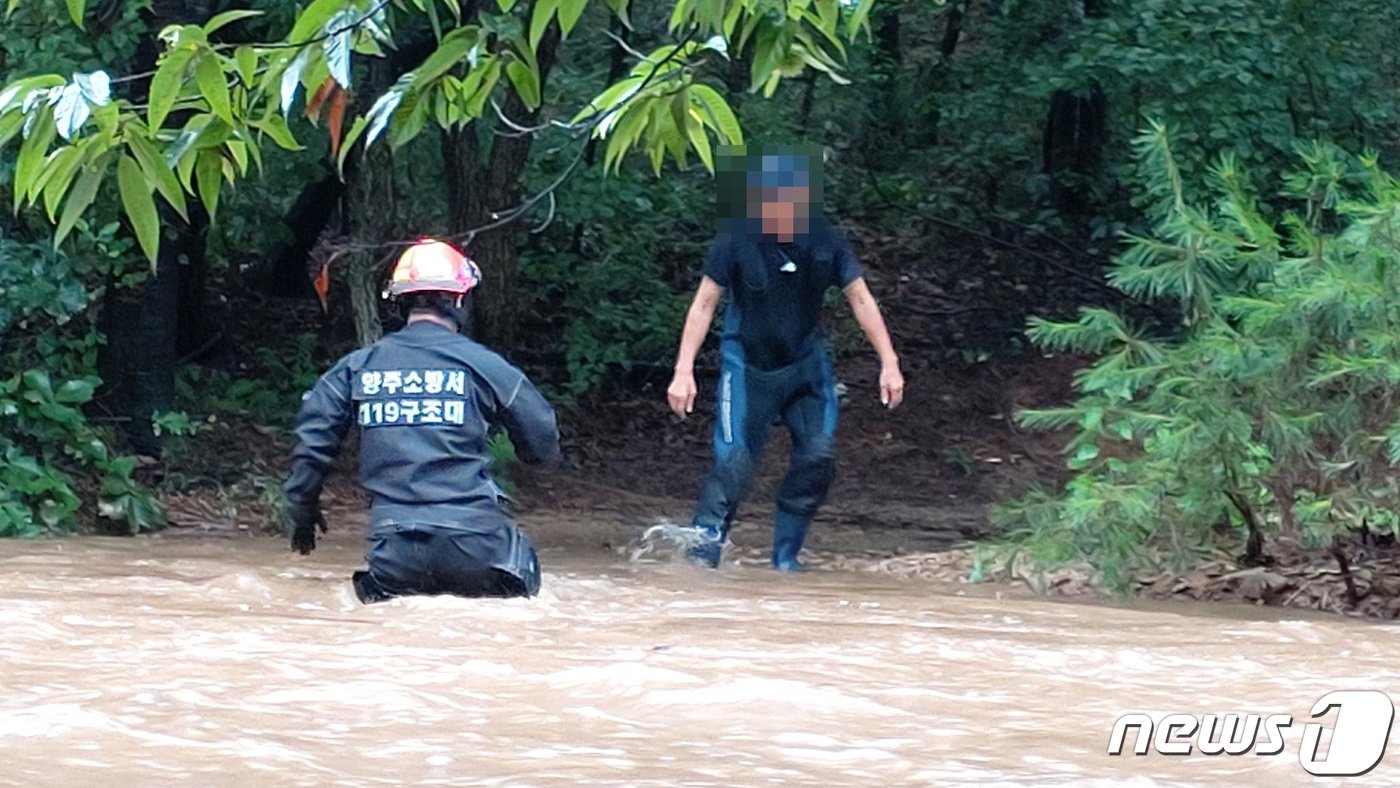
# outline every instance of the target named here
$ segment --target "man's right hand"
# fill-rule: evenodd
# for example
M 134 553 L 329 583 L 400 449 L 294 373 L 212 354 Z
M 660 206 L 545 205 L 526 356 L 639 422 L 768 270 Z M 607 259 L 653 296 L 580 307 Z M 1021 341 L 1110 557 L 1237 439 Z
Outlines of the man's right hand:
M 697 394 L 697 388 L 693 371 L 687 371 L 677 370 L 667 391 L 668 401 L 673 412 L 682 419 L 692 412 Z

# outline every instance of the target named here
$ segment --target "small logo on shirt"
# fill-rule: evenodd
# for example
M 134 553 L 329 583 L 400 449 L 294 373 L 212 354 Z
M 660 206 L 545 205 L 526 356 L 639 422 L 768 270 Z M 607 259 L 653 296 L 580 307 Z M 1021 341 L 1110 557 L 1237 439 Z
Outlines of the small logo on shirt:
M 792 261 L 788 260 L 779 270 L 785 273 L 791 273 L 796 272 L 797 268 L 796 264 Z

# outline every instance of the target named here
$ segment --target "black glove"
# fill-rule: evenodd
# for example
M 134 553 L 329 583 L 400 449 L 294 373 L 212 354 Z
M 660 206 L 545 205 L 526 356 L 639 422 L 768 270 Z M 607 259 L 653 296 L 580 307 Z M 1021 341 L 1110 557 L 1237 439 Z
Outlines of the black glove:
M 303 555 L 309 554 L 315 547 L 316 540 L 315 531 L 318 524 L 322 533 L 327 532 L 327 525 L 318 503 L 306 505 L 287 504 L 287 517 L 291 524 L 290 539 L 292 549 Z

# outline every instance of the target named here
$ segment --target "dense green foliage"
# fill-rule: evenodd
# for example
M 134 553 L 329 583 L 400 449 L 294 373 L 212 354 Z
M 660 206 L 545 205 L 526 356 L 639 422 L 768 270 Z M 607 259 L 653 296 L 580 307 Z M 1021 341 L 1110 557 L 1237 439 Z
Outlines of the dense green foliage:
M 1313 547 L 1329 547 L 1336 537 L 1365 528 L 1379 534 L 1400 534 L 1400 402 L 1395 395 L 1400 365 L 1400 182 L 1382 171 L 1372 156 L 1358 160 L 1329 145 L 1303 146 L 1300 169 L 1276 183 L 1277 196 L 1293 207 L 1281 216 L 1262 207 L 1234 156 L 1224 156 L 1212 170 L 1213 201 L 1199 206 L 1184 199 L 1181 174 L 1160 125 L 1139 141 L 1158 227 L 1150 236 L 1134 238 L 1109 275 L 1114 285 L 1131 294 L 1180 306 L 1183 328 L 1181 335 L 1151 336 L 1108 309 L 1085 309 L 1076 323 L 1035 322 L 1030 334 L 1046 350 L 1091 353 L 1100 357 L 1076 379 L 1081 397 L 1070 407 L 1025 412 L 1022 420 L 1032 427 L 1078 430 L 1067 451 L 1078 473 L 1061 495 L 1035 494 L 1002 510 L 1003 525 L 1019 530 L 1012 542 L 1051 563 L 1086 558 L 1120 587 L 1136 573 L 1169 563 L 1185 565 L 1220 546 L 1245 545 L 1249 559 L 1260 560 L 1267 534 L 1286 533 Z
M 0 368 L 6 370 L 0 393 L 0 536 L 30 536 L 72 530 L 81 513 L 117 532 L 137 532 L 162 526 L 164 517 L 149 493 L 132 478 L 137 461 L 113 451 L 111 432 L 84 412 L 99 384 L 96 359 L 101 337 L 95 321 L 96 304 L 105 286 L 134 286 L 144 275 L 142 266 L 132 266 L 131 243 L 120 235 L 115 210 L 95 211 L 91 219 L 111 222 L 101 227 L 79 224 L 77 238 L 62 251 L 37 240 L 37 228 L 23 220 L 0 218 Z M 104 36 L 95 40 L 72 28 L 62 4 L 54 0 L 18 8 L 8 20 L 3 36 L 0 75 L 54 69 L 91 69 L 130 57 L 138 39 L 137 7 L 126 7 Z M 13 178 L 14 159 L 0 157 L 0 182 Z M 0 207 L 9 208 L 8 190 L 0 190 Z

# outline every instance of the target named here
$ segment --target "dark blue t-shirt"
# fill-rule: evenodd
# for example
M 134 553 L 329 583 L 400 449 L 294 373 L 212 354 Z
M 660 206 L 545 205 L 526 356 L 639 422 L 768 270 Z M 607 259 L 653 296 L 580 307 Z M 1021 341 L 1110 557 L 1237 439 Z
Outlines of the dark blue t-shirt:
M 844 237 L 824 219 L 811 219 L 808 233 L 796 236 L 792 243 L 782 243 L 738 226 L 722 230 L 713 241 L 703 273 L 728 291 L 729 301 L 723 337 L 741 342 L 747 364 L 761 370 L 777 369 L 802 359 L 816 345 L 816 329 L 826 291 L 831 288 L 843 289 L 861 276 L 861 269 Z

